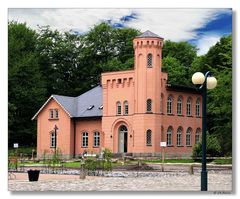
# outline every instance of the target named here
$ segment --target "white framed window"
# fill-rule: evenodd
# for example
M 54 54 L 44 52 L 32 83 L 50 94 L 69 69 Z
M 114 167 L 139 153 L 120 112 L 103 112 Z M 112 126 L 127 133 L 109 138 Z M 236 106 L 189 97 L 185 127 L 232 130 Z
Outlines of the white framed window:
M 49 111 L 49 117 L 50 119 L 54 119 L 54 111 L 55 110 L 51 109 Z
M 124 101 L 124 114 L 127 115 L 128 115 L 128 101 Z
M 121 103 L 118 101 L 116 105 L 117 111 L 116 109 L 117 115 L 121 115 Z
M 187 116 L 191 116 L 191 99 L 189 97 L 187 100 Z
M 182 129 L 180 126 L 177 131 L 177 146 L 182 146 Z
M 167 146 L 172 146 L 172 138 L 173 130 L 171 126 L 169 128 L 168 126 L 167 133 Z
M 152 132 L 149 128 L 146 133 L 146 145 L 148 146 L 152 146 Z
M 171 96 L 168 96 L 167 103 L 167 114 L 172 114 L 173 113 L 172 110 L 172 101 L 173 101 Z
M 200 141 L 200 132 L 201 132 L 200 128 L 198 128 L 196 129 L 195 140 L 195 144 L 198 144 Z
M 196 101 L 196 117 L 200 117 L 200 100 L 199 97 Z
M 147 57 L 147 66 L 148 68 L 152 68 L 152 54 L 148 54 Z
M 186 146 L 191 146 L 191 128 L 188 128 L 186 134 Z
M 152 110 L 152 100 L 151 99 L 147 99 L 146 106 L 147 112 L 151 112 Z
M 56 133 L 55 132 L 51 132 L 50 135 L 50 148 L 56 148 Z
M 177 106 L 177 115 L 182 115 L 182 97 L 180 96 L 178 97 Z
M 160 100 L 160 113 L 163 113 L 163 95 L 161 93 Z
M 88 132 L 83 132 L 82 135 L 82 147 L 88 147 Z
M 100 145 L 100 133 L 98 132 L 94 132 L 94 147 L 99 147 Z
M 58 109 L 50 109 L 49 112 L 49 119 L 59 119 L 59 113 Z

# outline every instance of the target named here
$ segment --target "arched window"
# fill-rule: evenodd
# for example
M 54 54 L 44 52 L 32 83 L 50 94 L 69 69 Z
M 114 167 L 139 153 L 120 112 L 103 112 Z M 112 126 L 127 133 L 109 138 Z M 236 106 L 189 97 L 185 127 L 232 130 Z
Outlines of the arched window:
M 151 99 L 147 99 L 146 107 L 147 111 L 147 112 L 151 112 L 152 110 L 152 100 Z
M 168 96 L 167 103 L 167 114 L 172 114 L 172 97 L 170 96 Z
M 177 131 L 177 146 L 182 146 L 182 129 L 180 126 Z
M 82 147 L 88 147 L 88 132 L 83 132 L 82 135 Z
M 146 133 L 146 145 L 148 146 L 152 146 L 152 132 L 149 128 Z
M 124 114 L 127 115 L 128 115 L 128 101 L 124 101 Z
M 50 147 L 52 148 L 56 148 L 56 142 L 57 142 L 56 138 L 56 134 L 54 131 L 50 133 Z
M 196 117 L 200 117 L 200 99 L 198 98 L 196 102 Z
M 147 66 L 148 68 L 152 68 L 152 54 L 148 54 L 147 57 Z
M 178 115 L 182 115 L 182 97 L 180 96 L 178 97 L 177 106 L 177 113 Z
M 200 132 L 201 132 L 200 128 L 197 128 L 195 138 L 195 144 L 198 144 L 200 141 Z
M 173 130 L 171 126 L 169 128 L 168 126 L 167 133 L 167 146 L 172 146 L 172 136 Z
M 163 113 L 163 95 L 161 93 L 160 100 L 160 113 Z
M 121 115 L 121 103 L 118 101 L 116 104 L 116 111 L 117 115 Z
M 100 145 L 100 133 L 96 131 L 95 133 L 94 131 L 94 145 L 93 146 L 95 147 L 99 147 Z
M 186 134 L 186 146 L 191 146 L 191 128 L 188 128 Z
M 187 100 L 187 116 L 191 116 L 191 99 L 189 97 Z

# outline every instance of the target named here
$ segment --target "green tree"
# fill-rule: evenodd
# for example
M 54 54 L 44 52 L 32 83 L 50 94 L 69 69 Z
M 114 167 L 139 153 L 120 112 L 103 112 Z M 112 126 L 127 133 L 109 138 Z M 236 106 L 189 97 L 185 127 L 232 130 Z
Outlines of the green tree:
M 8 39 L 8 49 L 9 71 L 8 76 L 9 84 L 8 88 L 9 126 L 9 145 L 11 146 L 15 141 L 21 145 L 35 145 L 36 141 L 36 124 L 31 121 L 32 116 L 34 115 L 39 107 L 39 104 L 43 104 L 46 90 L 45 87 L 45 83 L 42 79 L 41 71 L 39 70 L 38 55 L 35 50 L 37 36 L 36 32 L 27 27 L 26 24 L 19 24 L 15 22 L 9 22 L 8 29 L 9 36 Z

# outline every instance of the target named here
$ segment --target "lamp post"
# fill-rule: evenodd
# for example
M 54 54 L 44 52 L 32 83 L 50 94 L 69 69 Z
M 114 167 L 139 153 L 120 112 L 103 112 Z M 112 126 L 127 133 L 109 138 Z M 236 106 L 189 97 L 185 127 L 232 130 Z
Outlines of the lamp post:
M 209 71 L 204 75 L 203 73 L 199 72 L 194 73 L 192 77 L 192 80 L 193 84 L 198 85 L 200 85 L 199 89 L 201 90 L 202 98 L 202 162 L 201 181 L 201 191 L 207 191 L 207 178 L 206 159 L 206 103 L 207 93 L 207 89 L 213 89 L 216 87 L 217 83 L 217 81 L 215 77 L 212 77 L 210 71 Z
M 57 141 L 57 132 L 58 128 L 56 124 L 54 127 L 55 143 L 54 148 L 55 152 L 54 150 L 54 153 L 56 157 L 56 153 Z

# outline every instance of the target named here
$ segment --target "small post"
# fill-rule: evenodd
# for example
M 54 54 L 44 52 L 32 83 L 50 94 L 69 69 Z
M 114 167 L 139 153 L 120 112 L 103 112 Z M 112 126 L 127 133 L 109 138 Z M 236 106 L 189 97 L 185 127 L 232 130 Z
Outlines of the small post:
M 192 163 L 189 167 L 189 174 L 192 175 L 194 174 L 193 166 Z
M 83 162 L 82 160 L 80 167 L 80 179 L 85 179 L 86 177 L 85 164 L 84 160 Z
M 166 142 L 160 142 L 160 147 L 162 147 L 162 160 L 161 171 L 164 172 L 164 166 L 165 152 Z
M 164 166 L 165 152 L 165 147 L 162 147 L 162 166 L 161 169 L 163 173 L 164 171 Z

